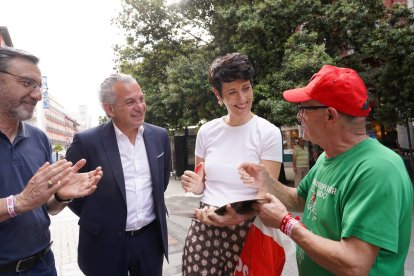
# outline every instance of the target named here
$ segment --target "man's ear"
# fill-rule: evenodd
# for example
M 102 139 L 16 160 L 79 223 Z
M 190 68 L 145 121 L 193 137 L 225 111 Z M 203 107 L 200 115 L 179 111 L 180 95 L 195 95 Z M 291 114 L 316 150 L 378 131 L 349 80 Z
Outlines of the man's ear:
M 328 108 L 328 120 L 330 121 L 338 119 L 339 115 L 337 110 L 333 108 Z
M 102 106 L 104 110 L 108 117 L 112 118 L 113 116 L 113 106 L 111 104 L 107 103 L 103 103 Z

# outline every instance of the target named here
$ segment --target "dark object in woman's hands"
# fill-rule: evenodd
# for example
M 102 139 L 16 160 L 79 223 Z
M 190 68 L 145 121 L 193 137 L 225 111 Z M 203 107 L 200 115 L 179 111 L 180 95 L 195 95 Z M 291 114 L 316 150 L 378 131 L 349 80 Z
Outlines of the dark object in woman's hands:
M 239 214 L 245 214 L 253 210 L 252 205 L 254 203 L 258 202 L 257 198 L 252 200 L 249 200 L 241 201 L 230 203 L 231 207 Z M 226 213 L 226 205 L 223 206 L 215 210 L 215 213 L 222 216 L 223 215 Z

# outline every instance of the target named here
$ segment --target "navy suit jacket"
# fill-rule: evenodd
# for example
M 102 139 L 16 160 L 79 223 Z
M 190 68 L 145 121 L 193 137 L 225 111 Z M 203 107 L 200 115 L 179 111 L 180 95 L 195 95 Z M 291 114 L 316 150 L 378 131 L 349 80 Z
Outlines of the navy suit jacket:
M 123 171 L 113 123 L 109 122 L 77 134 L 67 152 L 66 159 L 74 163 L 84 157 L 87 161 L 86 165 L 80 170 L 83 172 L 90 171 L 101 165 L 103 172 L 103 176 L 95 192 L 89 196 L 75 200 L 68 206 L 79 218 L 79 228 L 78 263 L 82 271 L 87 275 L 119 275 L 120 268 L 127 268 L 127 240 L 125 235 L 127 211 L 125 185 Z M 166 218 L 167 214 L 164 197 L 164 193 L 169 182 L 171 158 L 170 142 L 166 129 L 145 123 L 143 135 L 150 169 L 156 217 L 156 223 L 159 228 L 165 257 L 168 259 L 168 239 Z

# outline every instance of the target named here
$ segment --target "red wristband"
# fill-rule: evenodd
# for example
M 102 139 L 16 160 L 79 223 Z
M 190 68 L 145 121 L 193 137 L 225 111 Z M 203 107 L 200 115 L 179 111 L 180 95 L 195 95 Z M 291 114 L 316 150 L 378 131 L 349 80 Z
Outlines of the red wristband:
M 305 225 L 301 222 L 299 217 L 293 218 L 290 212 L 284 216 L 280 225 L 280 230 L 285 234 L 290 237 L 291 237 L 291 233 L 295 225 L 299 223 L 302 226 L 306 228 Z

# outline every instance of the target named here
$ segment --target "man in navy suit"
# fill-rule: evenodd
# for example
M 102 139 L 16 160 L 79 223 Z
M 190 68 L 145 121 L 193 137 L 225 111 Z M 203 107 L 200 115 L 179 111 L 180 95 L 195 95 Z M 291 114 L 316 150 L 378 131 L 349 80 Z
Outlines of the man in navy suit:
M 143 92 L 135 79 L 127 74 L 112 74 L 102 82 L 99 96 L 103 108 L 112 121 L 77 134 L 66 154 L 67 160 L 76 161 L 85 157 L 88 161 L 83 170 L 101 166 L 104 174 L 99 186 L 93 195 L 74 200 L 69 206 L 73 212 L 79 216 L 79 234 L 78 261 L 80 269 L 88 276 L 113 276 L 162 275 L 163 257 L 168 258 L 168 242 L 164 194 L 169 181 L 171 155 L 169 138 L 165 129 L 144 122 L 146 105 Z

